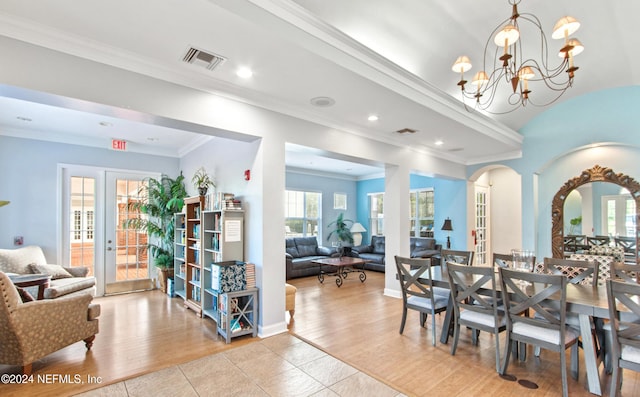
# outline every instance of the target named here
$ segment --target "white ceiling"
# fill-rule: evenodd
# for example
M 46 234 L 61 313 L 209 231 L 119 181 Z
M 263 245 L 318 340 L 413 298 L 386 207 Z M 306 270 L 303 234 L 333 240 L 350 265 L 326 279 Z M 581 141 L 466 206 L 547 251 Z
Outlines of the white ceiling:
M 85 1 L 57 0 L 54 7 L 44 7 L 39 1 L 3 0 L 0 4 L 0 35 L 202 90 L 218 94 L 395 145 L 409 145 L 441 157 L 465 164 L 518 156 L 522 138 L 516 131 L 544 109 L 531 106 L 500 117 L 465 112 L 458 99 L 457 76 L 449 69 L 456 57 L 465 53 L 479 66 L 486 41 L 494 27 L 512 13 L 507 0 L 484 2 L 469 0 L 396 0 L 392 2 L 383 0 L 204 0 L 151 2 L 140 0 Z M 136 150 L 178 156 L 207 139 L 200 132 L 217 135 L 201 126 L 184 125 L 148 115 L 98 106 L 70 106 L 40 100 L 32 95 L 15 95 L 7 89 L 0 93 L 0 125 L 1 133 L 102 146 L 111 138 L 128 139 Z M 549 31 L 559 17 L 570 14 L 583 23 L 577 35 L 587 48 L 575 61 L 580 67 L 573 86 L 560 101 L 603 89 L 640 83 L 638 74 L 631 66 L 637 64 L 640 36 L 633 33 L 636 14 L 640 14 L 640 2 L 570 1 L 524 0 L 519 12 L 534 12 Z M 295 168 L 318 169 L 354 176 L 369 174 L 379 169 L 377 164 L 349 167 L 356 159 L 342 159 L 333 167 L 325 160 L 333 155 L 290 145 L 287 149 L 287 165 Z M 213 71 L 181 61 L 189 46 L 222 55 L 228 60 Z M 310 99 L 319 96 L 332 97 L 336 105 L 324 108 L 311 105 Z M 242 65 L 253 69 L 254 76 L 245 81 L 234 73 Z M 397 134 L 397 130 L 407 127 L 419 130 L 414 134 Z M 367 116 L 374 113 L 381 118 L 376 122 L 367 122 Z M 542 96 L 544 91 L 533 88 L 534 95 Z M 435 146 L 436 139 L 444 140 L 444 146 Z

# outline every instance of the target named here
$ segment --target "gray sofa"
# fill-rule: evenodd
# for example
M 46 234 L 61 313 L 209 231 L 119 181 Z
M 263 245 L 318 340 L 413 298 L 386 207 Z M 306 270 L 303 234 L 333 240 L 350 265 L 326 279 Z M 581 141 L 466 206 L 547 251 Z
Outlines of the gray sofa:
M 16 249 L 0 249 L 0 270 L 8 275 L 15 274 L 47 274 L 52 276 L 49 286 L 44 291 L 44 299 L 53 299 L 61 297 L 65 297 L 87 293 L 95 297 L 95 277 L 87 277 L 89 269 L 85 267 L 65 267 L 47 264 L 46 259 L 42 250 L 39 246 L 28 246 Z M 26 288 L 31 295 L 36 296 L 37 287 L 34 289 Z
M 370 245 L 361 245 L 353 248 L 353 251 L 356 256 L 369 261 L 365 265 L 364 269 L 385 272 L 385 236 L 372 236 Z M 410 237 L 410 256 L 413 258 L 434 258 L 439 259 L 442 246 L 440 244 L 436 244 L 436 240 L 433 238 Z
M 286 239 L 286 251 L 285 255 L 286 263 L 286 279 L 317 275 L 319 271 L 320 266 L 311 262 L 316 259 L 331 257 L 336 253 L 336 249 L 322 246 L 319 246 L 316 237 L 290 237 Z

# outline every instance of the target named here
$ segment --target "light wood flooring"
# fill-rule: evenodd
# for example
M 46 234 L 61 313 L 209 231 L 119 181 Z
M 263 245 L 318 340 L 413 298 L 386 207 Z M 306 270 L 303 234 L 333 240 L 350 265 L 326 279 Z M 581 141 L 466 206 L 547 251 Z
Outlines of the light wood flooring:
M 530 380 L 540 387 L 532 390 L 500 378 L 495 372 L 493 342 L 488 334 L 481 333 L 479 346 L 471 346 L 469 330 L 462 330 L 456 356 L 450 356 L 450 345 L 431 344 L 431 324 L 429 318 L 426 329 L 419 326 L 418 314 L 410 311 L 403 336 L 398 333 L 401 315 L 401 300 L 383 296 L 384 277 L 382 273 L 368 272 L 365 284 L 349 277 L 340 289 L 330 279 L 321 285 L 315 277 L 289 280 L 298 287 L 295 319 L 290 322 L 289 331 L 334 357 L 410 396 L 512 396 L 558 396 L 561 386 L 558 354 L 544 351 L 538 360 L 529 350 L 527 363 L 511 362 L 509 372 L 521 380 Z M 245 337 L 238 338 L 228 345 L 216 335 L 214 322 L 196 317 L 193 312 L 184 309 L 179 299 L 169 299 L 157 290 L 95 299 L 102 305 L 99 334 L 91 351 L 85 354 L 84 343 L 77 343 L 34 363 L 34 375 L 43 381 L 27 385 L 0 385 L 0 396 L 62 396 L 75 394 L 184 363 L 255 342 L 257 338 Z M 623 396 L 640 395 L 640 374 L 624 370 Z M 572 396 L 591 396 L 586 389 L 586 377 L 582 361 L 579 381 L 569 380 L 569 391 Z M 84 384 L 68 384 L 54 378 L 64 374 L 78 375 Z M 0 373 L 17 372 L 16 367 L 0 366 Z M 603 375 L 603 391 L 608 394 L 609 376 Z M 442 317 L 437 315 L 438 337 Z M 101 383 L 87 383 L 90 378 Z

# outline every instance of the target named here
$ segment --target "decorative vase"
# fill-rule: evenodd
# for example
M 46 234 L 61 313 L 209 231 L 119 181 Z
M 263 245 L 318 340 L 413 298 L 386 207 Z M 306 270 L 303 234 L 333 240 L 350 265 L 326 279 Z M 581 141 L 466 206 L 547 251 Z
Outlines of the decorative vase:
M 201 196 L 206 196 L 208 189 L 208 187 L 199 187 L 198 189 L 200 197 Z

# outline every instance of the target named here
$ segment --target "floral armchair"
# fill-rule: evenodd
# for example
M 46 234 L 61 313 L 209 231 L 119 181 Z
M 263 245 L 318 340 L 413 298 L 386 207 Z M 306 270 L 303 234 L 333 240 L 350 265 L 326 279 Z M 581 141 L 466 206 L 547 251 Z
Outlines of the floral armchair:
M 89 294 L 82 294 L 58 299 L 34 301 L 23 303 L 16 288 L 5 273 L 0 272 L 0 292 L 2 296 L 0 307 L 0 364 L 17 365 L 22 366 L 23 374 L 30 374 L 32 369 L 32 363 L 62 348 L 79 341 L 83 339 L 89 351 L 98 332 L 98 317 L 100 313 L 100 305 L 91 303 L 93 297 Z

